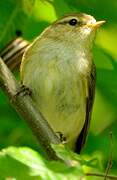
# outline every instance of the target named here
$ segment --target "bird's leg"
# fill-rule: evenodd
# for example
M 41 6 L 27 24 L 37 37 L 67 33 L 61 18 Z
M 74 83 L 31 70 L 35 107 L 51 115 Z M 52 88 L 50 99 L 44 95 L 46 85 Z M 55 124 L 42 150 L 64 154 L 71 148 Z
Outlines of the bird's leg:
M 21 94 L 23 96 L 29 95 L 30 97 L 32 94 L 32 93 L 31 89 L 25 86 L 26 85 L 21 85 L 20 89 L 19 90 L 16 94 L 15 96 L 17 96 Z
M 65 136 L 60 132 L 56 132 L 57 135 L 58 133 L 59 138 L 62 143 L 62 144 L 66 144 L 67 142 L 67 140 Z

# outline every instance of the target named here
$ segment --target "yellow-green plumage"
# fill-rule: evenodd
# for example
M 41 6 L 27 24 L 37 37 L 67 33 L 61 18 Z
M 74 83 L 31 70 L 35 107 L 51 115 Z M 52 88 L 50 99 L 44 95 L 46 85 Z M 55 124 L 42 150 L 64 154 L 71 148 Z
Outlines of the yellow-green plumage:
M 73 27 L 68 24 L 69 20 L 74 18 L 78 19 L 78 18 L 92 22 L 96 22 L 94 18 L 90 16 L 83 14 L 76 14 L 67 16 L 62 19 L 57 21 L 44 31 L 41 36 L 37 38 L 34 42 L 27 50 L 24 55 L 21 66 L 21 79 L 24 85 L 28 86 L 32 91 L 32 97 L 36 104 L 39 110 L 50 124 L 55 132 L 60 132 L 67 138 L 67 142 L 70 147 L 74 149 L 76 141 L 80 133 L 83 128 L 86 118 L 86 107 L 87 99 L 89 95 L 88 88 L 88 81 L 91 73 L 92 63 L 91 48 L 94 37 L 95 31 L 92 31 L 91 28 L 86 27 L 82 26 Z

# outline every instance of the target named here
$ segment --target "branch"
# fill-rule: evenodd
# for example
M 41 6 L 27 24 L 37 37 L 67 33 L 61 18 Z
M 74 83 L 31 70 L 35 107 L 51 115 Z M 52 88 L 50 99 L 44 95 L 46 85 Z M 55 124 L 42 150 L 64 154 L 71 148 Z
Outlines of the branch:
M 15 80 L 15 78 L 8 68 L 2 60 L 0 57 L 0 86 L 4 92 L 5 92 L 9 99 L 12 104 L 16 110 L 24 119 L 28 124 L 32 130 L 37 139 L 47 158 L 53 160 L 57 160 L 59 159 L 54 151 L 51 147 L 51 143 L 55 144 L 59 144 L 60 142 L 59 138 L 56 135 L 51 128 L 48 123 L 42 116 L 36 108 L 36 106 L 29 95 L 25 95 L 25 96 L 17 92 L 20 92 L 21 85 Z
M 84 175 L 88 176 L 92 176 L 105 178 L 105 174 L 93 173 L 87 173 Z M 106 178 L 112 180 L 117 180 L 117 176 L 107 175 Z

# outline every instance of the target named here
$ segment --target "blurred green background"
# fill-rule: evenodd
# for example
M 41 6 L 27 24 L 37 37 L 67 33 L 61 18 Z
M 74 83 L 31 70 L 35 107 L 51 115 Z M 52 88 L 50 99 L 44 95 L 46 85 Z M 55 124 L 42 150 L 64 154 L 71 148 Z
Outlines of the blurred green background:
M 101 27 L 97 34 L 94 47 L 93 49 L 94 59 L 97 69 L 97 75 L 96 94 L 91 124 L 90 130 L 87 142 L 83 151 L 82 154 L 86 156 L 92 156 L 97 155 L 100 159 L 103 167 L 106 167 L 111 149 L 110 145 L 112 141 L 114 147 L 112 151 L 113 155 L 113 165 L 111 171 L 112 173 L 117 174 L 117 155 L 116 151 L 117 147 L 117 115 L 116 117 L 117 108 L 117 50 L 116 46 L 117 42 L 117 0 L 75 0 L 9 0 L 5 0 L 0 2 L 0 48 L 2 48 L 11 40 L 16 37 L 16 31 L 19 30 L 22 32 L 24 38 L 31 41 L 41 33 L 45 27 L 58 18 L 67 13 L 78 12 L 84 12 L 92 15 L 98 20 L 106 20 L 106 24 Z M 34 149 L 38 150 L 38 145 L 31 131 L 25 123 L 19 116 L 11 106 L 8 100 L 0 90 L 0 149 L 13 145 L 14 146 L 28 146 Z M 109 135 L 110 130 L 113 135 L 113 140 L 110 140 Z

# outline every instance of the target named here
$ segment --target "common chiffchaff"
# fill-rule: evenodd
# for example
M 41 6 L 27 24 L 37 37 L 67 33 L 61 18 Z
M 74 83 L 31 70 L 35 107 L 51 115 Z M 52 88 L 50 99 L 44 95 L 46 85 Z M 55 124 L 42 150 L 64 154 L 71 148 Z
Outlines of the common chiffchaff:
M 97 28 L 105 22 L 103 21 L 97 21 L 91 16 L 86 14 L 80 13 L 82 14 L 73 14 L 67 15 L 60 19 L 55 22 L 47 28 L 45 30 L 29 47 L 24 54 L 21 65 L 21 80 L 23 84 L 28 87 L 32 90 L 32 98 L 36 104 L 39 110 L 50 124 L 54 131 L 62 133 L 65 138 L 66 136 L 66 141 L 69 147 L 79 152 L 84 144 L 86 137 L 90 121 L 95 89 L 95 67 L 92 60 L 92 48 L 93 42 Z

